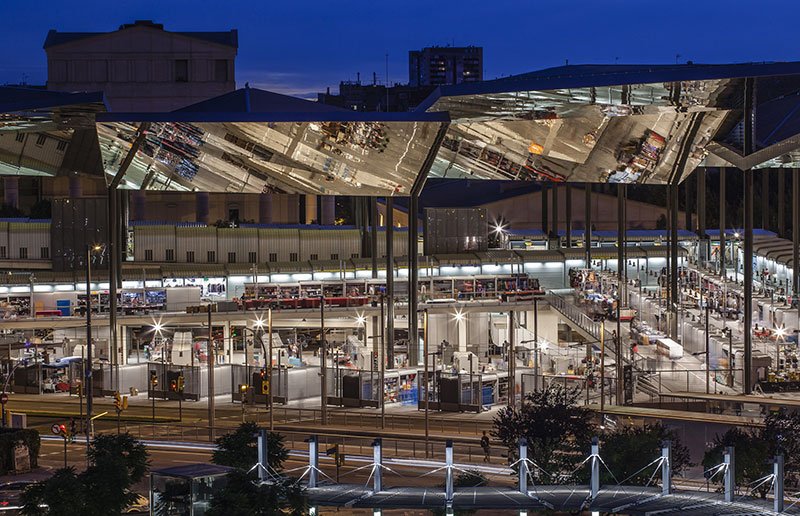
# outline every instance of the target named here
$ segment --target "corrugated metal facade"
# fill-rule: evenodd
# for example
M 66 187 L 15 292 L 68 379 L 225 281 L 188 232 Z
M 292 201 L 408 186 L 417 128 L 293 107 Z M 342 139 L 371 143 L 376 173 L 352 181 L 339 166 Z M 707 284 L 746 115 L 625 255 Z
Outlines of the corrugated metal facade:
M 219 263 L 259 263 L 258 229 L 254 228 L 221 228 L 217 230 L 218 248 L 220 252 L 217 258 Z
M 217 229 L 214 227 L 190 226 L 191 227 L 178 227 L 176 230 L 176 245 L 177 249 L 176 260 L 180 262 L 188 262 L 190 257 L 189 253 L 193 253 L 194 263 L 216 263 L 222 259 L 226 259 L 226 257 L 221 257 L 218 251 Z
M 393 235 L 394 247 L 394 253 L 395 257 L 404 256 L 407 254 L 408 244 L 408 232 L 395 230 Z M 378 232 L 378 253 L 379 257 L 386 257 L 386 232 L 384 230 Z
M 50 259 L 50 223 L 46 222 L 10 222 L 8 225 L 8 257 L 12 259 Z M 44 257 L 42 248 L 46 249 Z
M 347 260 L 354 257 L 359 257 L 361 245 L 360 234 L 359 230 L 349 229 L 340 230 L 300 230 L 300 261 L 313 260 Z
M 294 258 L 299 261 L 299 255 L 300 241 L 299 230 L 295 229 L 261 228 L 258 230 L 259 242 L 259 249 L 260 257 L 262 262 L 289 262 Z
M 176 244 L 176 227 L 171 225 L 164 225 L 162 226 L 144 226 L 135 228 L 134 236 L 135 240 L 134 245 L 134 257 L 136 261 L 153 261 L 157 262 L 174 261 L 185 262 L 185 256 L 175 256 Z M 167 260 L 168 250 L 172 250 L 173 260 Z

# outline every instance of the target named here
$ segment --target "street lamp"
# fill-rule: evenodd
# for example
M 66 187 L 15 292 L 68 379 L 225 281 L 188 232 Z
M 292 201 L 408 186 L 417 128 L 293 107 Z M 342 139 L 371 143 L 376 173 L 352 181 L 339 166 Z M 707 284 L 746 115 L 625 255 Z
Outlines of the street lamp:
M 97 244 L 90 246 L 86 245 L 86 337 L 87 341 L 86 348 L 86 362 L 84 365 L 84 372 L 87 398 L 86 429 L 87 455 L 90 446 L 90 442 L 92 431 L 93 393 L 92 382 L 92 353 L 91 298 L 91 262 L 93 252 L 101 251 L 101 246 Z

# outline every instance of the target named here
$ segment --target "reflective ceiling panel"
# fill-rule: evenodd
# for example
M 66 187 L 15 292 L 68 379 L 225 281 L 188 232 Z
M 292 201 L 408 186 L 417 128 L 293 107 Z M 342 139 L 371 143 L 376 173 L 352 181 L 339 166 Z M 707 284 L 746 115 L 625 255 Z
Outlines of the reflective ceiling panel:
M 684 179 L 698 166 L 727 166 L 744 163 L 729 135 L 740 134 L 745 77 L 756 76 L 756 109 L 766 121 L 756 125 L 757 152 L 746 164 L 751 167 L 797 166 L 795 152 L 800 158 L 800 115 L 793 116 L 800 108 L 800 63 L 775 63 L 750 65 L 600 66 L 568 66 L 488 82 L 439 88 L 420 109 L 449 112 L 452 122 L 429 175 L 433 177 L 491 179 L 518 179 L 540 181 L 665 184 Z
M 316 121 L 232 122 L 158 121 L 151 123 L 146 136 L 121 184 L 122 188 L 157 190 L 228 192 L 288 192 L 339 195 L 407 195 L 433 145 L 441 123 L 444 117 L 422 115 L 418 121 Z M 136 134 L 140 121 L 98 121 L 97 126 L 104 168 L 109 179 L 117 172 Z M 190 120 L 192 115 L 181 114 L 174 117 Z
M 55 176 L 62 170 L 65 156 L 69 155 L 71 141 L 76 132 L 94 130 L 95 114 L 105 111 L 102 93 L 65 93 L 14 87 L 0 87 L 0 175 Z

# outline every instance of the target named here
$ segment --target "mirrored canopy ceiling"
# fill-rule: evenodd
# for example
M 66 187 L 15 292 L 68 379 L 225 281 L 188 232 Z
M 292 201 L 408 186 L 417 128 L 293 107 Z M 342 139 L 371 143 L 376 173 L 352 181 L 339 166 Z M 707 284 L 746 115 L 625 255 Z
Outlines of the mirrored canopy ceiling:
M 666 184 L 683 179 L 700 165 L 729 166 L 736 163 L 736 154 L 718 142 L 741 124 L 745 77 L 756 77 L 756 113 L 762 104 L 785 116 L 798 108 L 797 98 L 779 103 L 800 88 L 800 63 L 732 65 L 620 66 L 613 65 L 566 66 L 492 81 L 441 87 L 419 109 L 449 112 L 452 122 L 429 175 L 448 178 L 523 179 L 538 181 Z M 772 137 L 790 135 L 780 142 L 764 139 L 760 156 L 750 159 L 758 165 L 799 147 L 800 118 L 794 123 L 785 120 Z
M 97 129 L 106 177 L 110 181 L 120 168 L 142 122 L 151 123 L 144 140 L 119 186 L 132 189 L 224 192 L 281 192 L 338 195 L 408 195 L 435 141 L 440 128 L 448 119 L 444 113 L 358 113 L 276 94 L 248 88 L 173 113 L 155 114 L 107 114 L 97 119 Z
M 72 140 L 76 134 L 94 133 L 95 115 L 106 110 L 102 93 L 66 93 L 19 87 L 0 87 L 0 175 L 56 176 L 66 165 L 75 161 L 71 147 Z

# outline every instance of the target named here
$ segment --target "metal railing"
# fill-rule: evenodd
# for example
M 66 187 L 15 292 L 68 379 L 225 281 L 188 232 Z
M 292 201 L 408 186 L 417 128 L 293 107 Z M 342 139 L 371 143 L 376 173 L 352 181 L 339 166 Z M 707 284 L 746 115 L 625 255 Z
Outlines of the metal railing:
M 601 323 L 593 320 L 581 309 L 558 294 L 551 293 L 546 296 L 546 300 L 558 311 L 568 319 L 583 329 L 596 339 L 600 340 L 601 332 Z

